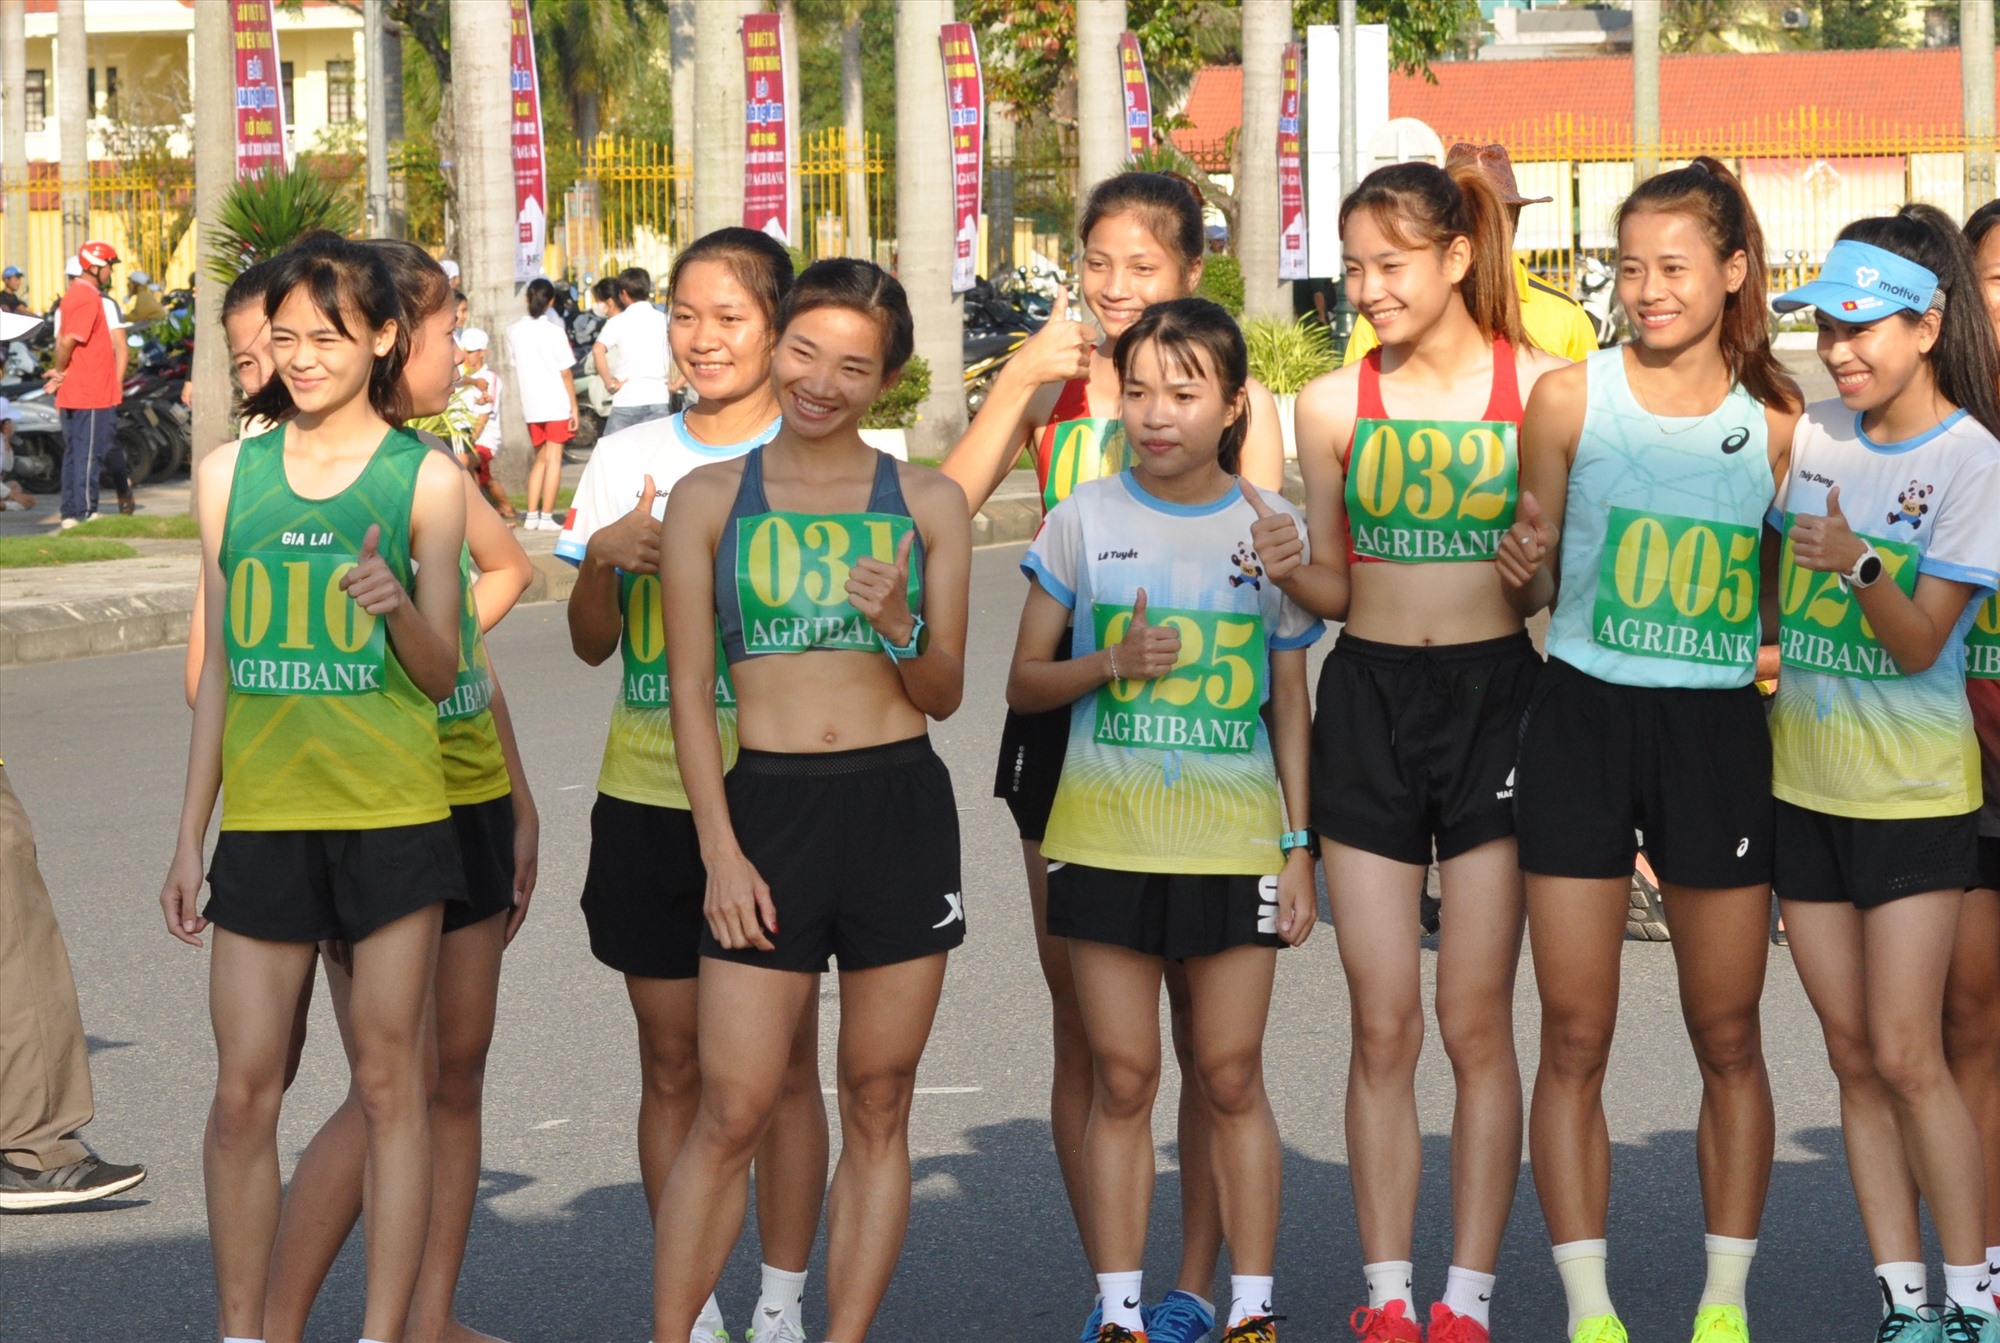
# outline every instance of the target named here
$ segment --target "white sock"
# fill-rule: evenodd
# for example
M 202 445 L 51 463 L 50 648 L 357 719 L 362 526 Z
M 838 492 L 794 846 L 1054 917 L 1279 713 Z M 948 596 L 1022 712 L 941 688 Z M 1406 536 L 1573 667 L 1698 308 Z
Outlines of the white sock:
M 1274 1278 L 1270 1276 L 1232 1275 L 1230 1280 L 1231 1290 L 1231 1305 L 1225 1329 L 1232 1328 L 1247 1318 L 1270 1315 L 1272 1310 Z
M 1608 1249 L 1605 1239 L 1570 1241 L 1553 1247 L 1552 1256 L 1563 1283 L 1568 1309 L 1568 1331 L 1573 1335 L 1582 1320 L 1615 1312 L 1608 1292 L 1607 1273 Z
M 1740 1239 L 1710 1234 L 1705 1237 L 1707 1273 L 1704 1289 L 1698 1304 L 1698 1309 L 1718 1304 L 1732 1305 L 1747 1310 L 1746 1283 L 1757 1246 L 1756 1239 Z
M 1141 1312 L 1143 1271 L 1137 1270 L 1129 1272 L 1101 1273 L 1096 1277 L 1103 1304 L 1103 1323 L 1120 1325 L 1135 1332 L 1143 1330 L 1143 1318 Z
M 1453 1265 L 1449 1269 L 1442 1304 L 1457 1314 L 1470 1318 L 1482 1327 L 1490 1329 L 1490 1305 L 1497 1275 L 1478 1272 Z
M 806 1271 L 791 1272 L 765 1264 L 761 1265 L 762 1278 L 759 1298 L 752 1325 L 773 1324 L 782 1316 L 789 1319 L 802 1330 L 802 1304 L 808 1276 Z
M 1919 1262 L 1903 1261 L 1876 1265 L 1875 1274 L 1885 1302 L 1884 1311 L 1885 1316 L 1896 1307 L 1912 1313 L 1929 1302 L 1927 1267 Z
M 1979 1310 L 1990 1313 L 1993 1309 L 1992 1277 L 1984 1259 L 1972 1265 L 1944 1265 L 1947 1305 Z
M 1400 1301 L 1405 1307 L 1405 1315 L 1414 1317 L 1413 1264 L 1409 1261 L 1383 1261 L 1362 1265 L 1368 1288 L 1370 1309 L 1385 1310 L 1391 1301 Z
M 705 1302 L 697 1318 L 695 1325 L 697 1329 L 706 1329 L 712 1332 L 719 1332 L 725 1323 L 716 1298 L 712 1292 Z

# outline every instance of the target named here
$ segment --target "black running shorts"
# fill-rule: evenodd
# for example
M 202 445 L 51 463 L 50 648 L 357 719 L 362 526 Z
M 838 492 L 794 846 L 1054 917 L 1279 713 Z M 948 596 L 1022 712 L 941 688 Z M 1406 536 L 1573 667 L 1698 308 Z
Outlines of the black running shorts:
M 1865 911 L 1904 897 L 1940 890 L 1962 891 L 1980 883 L 1979 813 L 1926 818 L 1868 819 L 1830 815 L 1779 800 L 1777 804 L 1775 888 L 1783 900 L 1819 903 L 1849 903 Z
M 698 971 L 706 877 L 691 812 L 683 809 L 635 802 L 599 793 L 591 813 L 591 846 L 581 902 L 593 955 L 609 968 L 631 976 L 665 979 L 693 979 Z
M 1312 740 L 1312 827 L 1320 837 L 1414 866 L 1450 859 L 1514 832 L 1513 779 L 1520 720 L 1542 664 L 1526 633 L 1458 646 L 1406 646 L 1377 643 L 1343 632 L 1320 672 Z
M 1213 955 L 1240 946 L 1285 947 L 1276 929 L 1279 908 L 1276 875 L 1176 875 L 1125 872 L 1052 861 L 1049 875 L 1048 934 L 1108 944 L 1171 960 Z
M 1065 707 L 1026 716 L 1009 709 L 1004 721 L 993 795 L 1006 802 L 1014 817 L 1021 840 L 1039 843 L 1044 837 L 1065 760 L 1072 716 L 1071 707 Z M 1066 661 L 1071 657 L 1072 633 L 1065 630 L 1054 661 Z
M 1516 810 L 1521 868 L 1527 873 L 1578 878 L 1614 878 L 1632 872 L 1636 830 L 1655 873 L 1665 882 L 1700 889 L 1727 889 L 1768 883 L 1772 876 L 1771 751 L 1762 698 L 1753 685 L 1735 689 L 1670 689 L 1621 686 L 1595 678 L 1558 659 L 1549 660 L 1536 686 L 1523 725 L 1517 773 Z
M 950 775 L 925 736 L 874 747 L 820 754 L 775 753 L 744 748 L 725 781 L 730 810 L 741 849 L 769 887 L 779 926 L 772 951 L 724 949 L 704 921 L 700 953 L 706 957 L 795 972 L 823 973 L 835 959 L 843 971 L 876 968 L 950 951 L 964 941 L 966 921 L 961 877 L 959 824 Z
M 466 904 L 447 904 L 442 922 L 445 935 L 513 909 L 515 823 L 511 793 L 485 802 L 452 806 L 452 822 L 456 833 L 468 896 Z
M 2000 891 L 2000 837 L 1981 836 L 1978 841 L 1978 888 Z
M 464 906 L 468 896 L 454 825 L 449 819 L 413 825 L 360 830 L 221 831 L 208 874 L 211 895 L 202 915 L 219 927 L 240 935 L 268 941 L 311 942 L 334 939 L 357 942 L 382 927 L 439 901 Z

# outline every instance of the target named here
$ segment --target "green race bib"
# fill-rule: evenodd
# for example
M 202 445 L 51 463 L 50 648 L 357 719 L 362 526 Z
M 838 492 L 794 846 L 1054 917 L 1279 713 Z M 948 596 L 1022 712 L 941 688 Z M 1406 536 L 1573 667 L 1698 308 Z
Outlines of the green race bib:
M 453 694 L 437 703 L 440 722 L 449 722 L 472 718 L 490 707 L 492 692 L 490 669 L 481 638 L 475 601 L 469 572 L 461 566 L 461 608 L 459 638 L 459 664 Z
M 1854 594 L 1839 574 L 1806 570 L 1796 564 L 1789 534 L 1793 517 L 1786 515 L 1786 537 L 1780 562 L 1780 649 L 1783 665 L 1865 680 L 1901 679 L 1904 673 L 1887 650 L 1881 647 Z M 1914 593 L 1920 549 L 1914 544 L 1864 536 L 1882 558 L 1886 577 L 1908 594 Z
M 798 653 L 816 649 L 880 652 L 882 646 L 872 625 L 846 600 L 845 589 L 853 564 L 864 555 L 892 565 L 901 537 L 913 527 L 906 515 L 870 513 L 825 515 L 771 512 L 737 520 L 736 583 L 745 649 L 748 654 Z M 911 610 L 918 610 L 922 587 L 914 551 L 908 588 Z
M 1980 606 L 1972 626 L 1967 635 L 1967 668 L 1969 677 L 1977 679 L 2000 679 L 2000 593 L 1988 597 Z
M 1347 472 L 1345 501 L 1356 554 L 1364 558 L 1405 563 L 1492 561 L 1514 516 L 1518 492 L 1517 429 L 1512 422 L 1370 419 L 1359 421 Z
M 1174 626 L 1182 638 L 1179 659 L 1170 674 L 1150 681 L 1114 680 L 1097 691 L 1095 741 L 1137 749 L 1243 754 L 1254 749 L 1268 661 L 1262 615 L 1151 608 L 1148 623 Z M 1133 616 L 1131 607 L 1094 603 L 1092 613 L 1098 648 L 1110 646 L 1125 638 Z
M 1050 510 L 1069 496 L 1077 486 L 1088 481 L 1121 473 L 1131 463 L 1121 419 L 1115 418 L 1084 418 L 1059 422 L 1050 427 L 1051 441 L 1043 494 L 1044 510 Z
M 244 553 L 229 576 L 224 634 L 232 687 L 236 693 L 274 695 L 353 695 L 383 691 L 387 641 L 382 623 L 351 600 L 338 583 L 358 563 L 356 555 L 321 551 Z
M 623 610 L 623 630 L 620 643 L 623 670 L 622 701 L 631 708 L 666 709 L 672 705 L 666 658 L 662 590 L 658 575 L 620 573 Z M 717 677 L 715 699 L 719 707 L 735 706 L 735 696 L 718 634 L 716 656 Z
M 1754 668 L 1758 645 L 1759 530 L 1755 527 L 1612 507 L 1601 555 L 1591 627 L 1593 642 L 1631 654 L 1722 666 Z

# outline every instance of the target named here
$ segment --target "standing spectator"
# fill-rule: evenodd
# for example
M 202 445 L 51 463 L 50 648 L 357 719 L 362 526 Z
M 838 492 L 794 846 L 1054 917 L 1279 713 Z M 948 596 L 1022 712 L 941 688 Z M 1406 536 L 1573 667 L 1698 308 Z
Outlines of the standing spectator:
M 127 282 L 129 301 L 127 320 L 129 325 L 143 325 L 164 319 L 167 314 L 159 295 L 147 272 L 136 269 L 129 274 Z
M 454 291 L 454 334 L 464 331 L 469 326 L 469 298 L 461 291 Z
M 645 269 L 631 268 L 618 274 L 614 299 L 615 313 L 599 332 L 592 352 L 597 371 L 612 394 L 612 410 L 603 427 L 606 435 L 671 413 L 667 374 L 669 360 L 666 315 L 650 302 L 651 278 Z
M 74 1134 L 93 1118 L 94 1106 L 88 1064 L 88 1049 L 67 954 L 38 863 L 29 821 L 0 764 L 0 1210 L 31 1211 L 100 1199 L 133 1187 L 146 1178 L 143 1166 L 116 1166 L 99 1160 Z
M 563 332 L 544 320 L 556 295 L 552 283 L 539 277 L 526 287 L 527 314 L 510 325 L 505 334 L 535 457 L 529 476 L 528 517 L 524 525 L 529 530 L 563 530 L 554 516 L 561 478 L 563 444 L 569 441 L 579 425 L 579 411 L 573 377 L 574 352 Z
M 19 266 L 8 265 L 0 274 L 0 311 L 18 312 L 27 310 L 28 306 L 24 293 L 25 275 Z
M 14 470 L 14 456 L 12 448 L 14 429 L 14 410 L 10 400 L 0 396 L 0 511 L 24 511 L 35 505 L 36 497 L 17 482 L 5 479 Z
M 116 411 L 122 400 L 121 355 L 123 348 L 108 320 L 103 304 L 118 257 L 111 245 L 94 241 L 85 243 L 76 256 L 81 274 L 72 282 L 62 301 L 54 361 L 45 383 L 62 415 L 65 446 L 62 472 L 61 527 L 67 529 L 98 515 L 100 466 L 112 465 L 121 511 L 130 513 L 135 506 L 121 453 L 115 463 L 105 460 L 113 451 Z
M 457 343 L 463 355 L 463 387 L 473 420 L 471 431 L 471 459 L 466 464 L 478 481 L 482 491 L 505 520 L 515 521 L 515 512 L 505 493 L 495 481 L 492 470 L 493 459 L 501 444 L 499 406 L 503 383 L 496 371 L 488 365 L 489 336 L 482 328 L 467 328 L 457 334 Z

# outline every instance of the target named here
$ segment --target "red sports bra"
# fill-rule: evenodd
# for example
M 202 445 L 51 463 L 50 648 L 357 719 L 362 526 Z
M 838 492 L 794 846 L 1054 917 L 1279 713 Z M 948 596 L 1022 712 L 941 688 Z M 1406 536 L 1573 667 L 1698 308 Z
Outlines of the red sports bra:
M 1511 344 L 1503 337 L 1497 335 L 1492 344 L 1493 360 L 1491 392 L 1482 420 L 1510 422 L 1519 428 L 1523 412 L 1516 360 Z M 1344 473 L 1347 469 L 1360 426 L 1365 422 L 1392 419 L 1382 399 L 1380 382 L 1382 348 L 1378 346 L 1364 356 L 1360 364 L 1356 420 L 1348 442 L 1340 457 Z M 1352 521 L 1350 517 L 1347 522 L 1347 549 L 1349 564 L 1389 562 L 1376 557 L 1358 555 L 1353 543 Z

